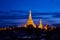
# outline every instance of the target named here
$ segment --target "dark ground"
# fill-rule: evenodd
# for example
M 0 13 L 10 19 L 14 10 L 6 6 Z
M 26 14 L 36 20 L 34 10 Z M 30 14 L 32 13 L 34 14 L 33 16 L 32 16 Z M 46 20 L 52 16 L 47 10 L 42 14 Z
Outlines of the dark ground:
M 11 30 L 8 29 L 4 30 L 0 30 L 0 40 L 60 40 L 60 27 L 55 28 L 57 29 L 50 30 L 50 27 L 49 29 L 45 31 L 44 29 L 35 28 L 29 27 L 31 28 L 25 28 L 23 27 L 19 28 L 17 27 Z

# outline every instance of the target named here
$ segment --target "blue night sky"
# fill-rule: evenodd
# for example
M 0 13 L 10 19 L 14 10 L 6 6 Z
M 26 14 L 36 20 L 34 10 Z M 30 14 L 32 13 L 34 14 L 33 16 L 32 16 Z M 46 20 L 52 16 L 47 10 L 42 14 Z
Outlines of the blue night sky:
M 32 17 L 35 24 L 39 24 L 39 20 L 42 19 L 43 23 L 46 24 L 46 23 L 51 24 L 60 24 L 60 0 L 0 0 L 0 24 L 1 26 L 6 25 L 16 25 L 14 24 L 19 25 L 17 24 L 22 25 L 23 25 L 27 22 L 28 16 L 29 12 L 28 14 L 29 10 L 32 10 Z

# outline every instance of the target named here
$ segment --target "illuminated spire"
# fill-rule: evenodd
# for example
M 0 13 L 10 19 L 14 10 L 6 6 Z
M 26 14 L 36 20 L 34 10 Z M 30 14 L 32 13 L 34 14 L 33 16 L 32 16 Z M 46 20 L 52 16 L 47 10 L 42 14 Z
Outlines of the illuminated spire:
M 31 12 L 32 13 L 30 9 L 29 14 L 30 12 L 29 17 L 29 19 L 33 19 L 32 18 L 31 14 L 32 16 Z
M 43 28 L 42 21 L 43 20 L 40 20 L 40 24 L 39 24 L 38 28 L 42 28 L 41 29 Z
M 27 27 L 27 25 L 32 25 L 35 29 L 36 27 L 36 26 L 33 22 L 32 18 L 31 9 L 29 12 L 29 17 L 27 23 L 23 26 Z

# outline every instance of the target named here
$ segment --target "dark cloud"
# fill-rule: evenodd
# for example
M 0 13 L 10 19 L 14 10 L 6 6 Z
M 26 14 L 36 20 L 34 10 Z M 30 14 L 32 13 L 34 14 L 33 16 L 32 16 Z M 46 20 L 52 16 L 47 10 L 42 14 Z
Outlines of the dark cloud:
M 29 13 L 27 11 L 17 10 L 12 10 L 10 11 L 6 11 L 8 12 L 2 11 L 0 11 L 0 19 L 27 19 L 28 15 L 24 15 L 24 14 Z M 18 12 L 19 12 L 19 13 L 18 14 Z M 22 14 L 23 14 L 23 15 L 22 15 Z
M 60 18 L 60 15 L 55 15 L 52 17 L 56 18 Z
M 34 19 L 49 19 L 49 18 L 37 17 L 31 17 Z
M 27 19 L 29 17 L 27 16 L 0 16 L 0 19 Z
M 29 13 L 27 11 L 19 10 L 12 10 L 8 11 L 0 11 L 0 16 L 1 14 L 4 15 L 16 15 L 14 14 L 19 15 L 24 14 L 22 15 Z
M 18 16 L 23 15 L 28 15 L 29 12 L 28 11 L 20 10 L 11 10 L 6 12 L 4 11 L 0 11 L 0 15 L 20 15 Z M 36 12 L 32 12 L 32 16 L 41 15 L 60 15 L 60 13 L 42 13 Z
M 29 14 L 27 14 L 28 12 L 27 11 L 19 10 L 12 10 L 8 12 L 0 11 L 1 15 L 0 13 L 0 19 L 27 19 Z M 35 19 L 41 19 L 39 18 L 43 19 L 47 19 L 49 18 L 37 17 L 33 17 L 33 16 L 44 15 L 50 15 L 47 13 L 34 13 L 32 12 L 32 18 Z M 3 14 L 2 15 L 2 13 L 3 13 Z M 25 15 L 24 16 L 24 14 L 25 14 Z
M 36 12 L 38 13 L 32 13 L 33 16 L 40 15 L 60 15 L 60 13 L 40 13 Z
M 60 27 L 60 23 L 53 23 L 52 25 L 56 27 Z
M 0 19 L 28 19 L 28 15 L 21 15 L 19 16 L 0 16 Z M 32 16 L 33 19 L 48 19 L 50 18 L 38 17 L 34 17 Z
M 0 14 L 6 14 L 10 12 L 4 11 L 0 11 Z
M 5 11 L 0 11 L 0 19 L 27 19 L 29 14 L 28 15 L 28 11 L 20 10 L 9 10 L 11 11 L 3 12 Z M 41 19 L 39 18 L 44 19 L 50 19 L 47 17 L 48 18 L 44 17 L 41 16 L 42 15 L 52 15 L 54 17 L 60 17 L 60 13 L 44 13 L 32 12 L 32 18 L 35 19 Z M 40 16 L 42 17 L 33 17 L 35 16 Z
M 10 12 L 15 12 L 24 13 L 28 13 L 28 11 L 20 10 L 10 10 Z
M 16 20 L 16 19 L 28 19 L 29 15 L 28 11 L 23 11 L 23 10 L 11 10 L 11 11 L 7 11 L 8 12 L 0 11 L 0 25 L 13 25 L 16 24 L 17 25 L 17 24 L 20 24 L 21 25 L 24 24 L 24 22 L 26 22 L 27 20 L 25 21 L 25 20 Z M 40 19 L 43 19 L 44 21 L 47 20 L 46 22 L 44 22 L 45 23 L 48 22 L 48 23 L 53 23 L 58 20 L 56 20 L 54 19 L 54 20 L 49 20 L 54 18 L 60 18 L 60 13 L 38 13 L 38 12 L 32 12 L 32 17 L 35 20 L 36 19 L 35 23 L 36 22 L 37 25 L 40 20 Z M 15 22 L 14 20 L 16 20 Z M 13 19 L 15 19 L 13 20 Z M 37 19 L 39 19 L 37 20 Z M 6 19 L 6 20 L 5 19 Z M 9 19 L 9 20 L 8 20 Z M 10 19 L 11 19 L 11 20 Z M 5 20 L 5 21 L 4 21 Z M 55 21 L 54 20 L 55 20 Z M 19 22 L 18 22 L 19 21 Z

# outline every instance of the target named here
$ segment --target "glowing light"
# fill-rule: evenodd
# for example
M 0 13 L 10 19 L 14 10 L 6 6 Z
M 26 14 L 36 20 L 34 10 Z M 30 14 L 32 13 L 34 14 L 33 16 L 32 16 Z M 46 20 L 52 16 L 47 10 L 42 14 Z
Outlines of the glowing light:
M 39 24 L 38 28 L 42 28 L 41 29 L 43 28 L 42 21 L 43 20 L 40 20 L 40 24 Z
M 50 30 L 53 30 L 53 26 L 52 25 Z
M 45 31 L 46 30 L 48 29 L 48 25 L 47 23 L 44 27 Z
M 0 28 L 0 30 L 3 30 L 3 28 Z
M 6 30 L 6 27 L 3 29 Z
M 36 28 L 36 25 L 33 23 L 31 11 L 30 9 L 29 14 L 30 12 L 28 20 L 26 24 L 23 26 L 27 27 L 27 25 L 33 25 L 34 28 Z

